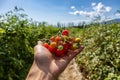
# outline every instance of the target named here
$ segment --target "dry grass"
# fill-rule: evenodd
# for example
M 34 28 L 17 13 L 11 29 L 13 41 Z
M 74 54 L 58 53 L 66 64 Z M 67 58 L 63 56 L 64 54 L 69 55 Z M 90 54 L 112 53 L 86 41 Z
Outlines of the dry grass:
M 62 74 L 60 75 L 59 80 L 86 80 L 84 79 L 83 78 L 83 77 L 79 70 L 79 69 L 75 61 L 75 59 L 73 59 L 69 64 Z

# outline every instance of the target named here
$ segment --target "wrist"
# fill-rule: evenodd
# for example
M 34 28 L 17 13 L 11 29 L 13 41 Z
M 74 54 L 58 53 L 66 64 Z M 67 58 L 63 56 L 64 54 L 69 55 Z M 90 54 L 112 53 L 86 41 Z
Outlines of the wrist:
M 43 69 L 38 68 L 38 66 L 36 66 L 35 62 L 34 62 L 27 76 L 26 80 L 57 80 L 57 78 L 59 77 L 55 76 L 48 71 Z
M 47 72 L 47 73 L 42 71 L 40 74 L 42 75 L 40 80 L 58 80 L 57 77 L 53 76 L 51 73 Z

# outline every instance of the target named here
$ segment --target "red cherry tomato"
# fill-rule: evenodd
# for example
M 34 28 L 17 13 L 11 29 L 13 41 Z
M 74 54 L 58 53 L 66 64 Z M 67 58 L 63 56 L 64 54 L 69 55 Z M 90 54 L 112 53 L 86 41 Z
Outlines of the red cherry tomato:
M 49 39 L 53 42 L 55 41 L 55 36 L 53 36 Z
M 63 30 L 62 33 L 62 35 L 68 36 L 69 35 L 69 31 L 67 30 Z
M 47 48 L 49 47 L 48 43 L 44 43 L 43 46 Z
M 55 39 L 56 42 L 58 42 L 62 39 L 61 38 L 60 36 L 56 36 Z

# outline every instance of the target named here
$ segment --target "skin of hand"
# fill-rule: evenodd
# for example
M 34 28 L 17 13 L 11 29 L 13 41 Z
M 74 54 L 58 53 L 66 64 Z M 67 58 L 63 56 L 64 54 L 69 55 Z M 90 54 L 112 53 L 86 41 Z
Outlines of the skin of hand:
M 74 50 L 76 51 L 69 50 L 67 54 L 68 55 L 62 56 L 64 57 L 59 57 L 55 56 L 51 53 L 50 52 L 48 49 L 43 46 L 42 47 L 42 42 L 40 41 L 38 41 L 38 43 L 34 48 L 34 60 L 31 68 L 30 69 L 30 70 L 27 76 L 26 80 L 57 80 L 58 76 L 59 78 L 60 73 L 62 73 L 72 59 L 83 50 L 84 47 L 82 46 L 78 49 Z

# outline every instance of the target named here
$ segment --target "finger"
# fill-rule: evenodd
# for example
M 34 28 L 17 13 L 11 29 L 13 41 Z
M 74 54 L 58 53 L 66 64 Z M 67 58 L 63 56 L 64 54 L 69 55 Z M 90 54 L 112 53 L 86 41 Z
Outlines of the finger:
M 37 44 L 39 45 L 43 45 L 43 42 L 42 41 L 38 41 Z
M 78 55 L 84 48 L 82 45 L 79 49 L 77 49 L 71 54 L 70 59 L 72 59 Z
M 41 48 L 42 43 L 43 45 L 42 41 L 38 41 L 36 46 L 34 46 L 34 53 L 35 55 L 37 51 L 38 53 L 38 50 L 41 50 L 38 48 Z
M 67 60 L 71 61 L 71 60 L 79 54 L 84 48 L 82 45 L 80 48 L 75 50 L 76 51 L 69 51 L 68 53 Z
M 36 51 L 38 47 L 42 45 L 43 44 L 42 41 L 38 41 L 36 46 L 34 47 L 34 51 Z

